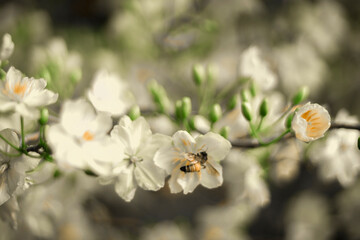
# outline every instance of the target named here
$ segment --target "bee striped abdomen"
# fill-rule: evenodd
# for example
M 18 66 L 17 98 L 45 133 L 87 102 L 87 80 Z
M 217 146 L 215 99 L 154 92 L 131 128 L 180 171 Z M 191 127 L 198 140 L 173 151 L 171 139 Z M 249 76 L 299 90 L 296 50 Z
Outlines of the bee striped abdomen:
M 186 173 L 191 172 L 200 172 L 201 168 L 202 168 L 200 163 L 196 162 L 198 163 L 195 163 L 187 165 L 181 167 L 180 170 Z

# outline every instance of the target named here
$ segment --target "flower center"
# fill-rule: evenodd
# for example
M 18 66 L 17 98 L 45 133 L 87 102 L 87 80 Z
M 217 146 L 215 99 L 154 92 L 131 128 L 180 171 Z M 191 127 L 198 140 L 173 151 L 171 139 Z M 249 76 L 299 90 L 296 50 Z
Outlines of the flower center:
M 2 174 L 9 168 L 9 164 L 7 163 L 3 163 L 0 167 L 0 174 Z
M 133 163 L 140 162 L 144 160 L 140 157 L 134 156 L 129 156 L 129 160 Z
M 27 86 L 24 82 L 24 84 L 18 83 L 16 83 L 13 89 L 13 91 L 15 94 L 23 96 L 26 90 Z
M 323 134 L 325 130 L 326 130 L 328 126 L 327 124 L 327 120 L 322 117 L 319 113 L 319 112 L 313 109 L 311 110 L 309 110 L 302 114 L 301 117 L 306 120 L 307 124 L 306 134 L 310 137 L 316 137 Z
M 90 141 L 94 139 L 94 135 L 89 131 L 85 131 L 87 132 L 84 132 L 83 137 L 82 135 L 83 140 L 88 141 Z

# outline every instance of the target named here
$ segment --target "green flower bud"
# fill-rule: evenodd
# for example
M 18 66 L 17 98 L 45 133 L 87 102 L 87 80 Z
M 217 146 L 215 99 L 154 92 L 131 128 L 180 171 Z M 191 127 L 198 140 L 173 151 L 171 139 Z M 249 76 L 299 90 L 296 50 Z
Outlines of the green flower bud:
M 132 121 L 136 120 L 141 114 L 140 107 L 137 105 L 136 105 L 132 107 L 131 108 L 129 111 L 128 115 Z
M 299 104 L 301 102 L 307 98 L 308 94 L 308 87 L 304 86 L 306 87 L 302 87 L 296 94 L 293 98 L 292 100 L 292 104 L 295 105 Z
M 229 101 L 228 104 L 228 110 L 233 110 L 236 106 L 239 100 L 239 94 L 235 94 L 237 95 L 233 95 Z
M 241 100 L 244 102 L 248 102 L 250 98 L 249 97 L 249 91 L 245 89 L 243 89 L 243 91 L 242 89 L 240 93 L 241 97 Z
M 251 81 L 250 88 L 250 92 L 252 97 L 255 97 L 256 95 L 256 86 L 254 82 L 255 81 Z
M 212 82 L 214 81 L 216 77 L 216 73 L 217 71 L 216 67 L 212 65 L 208 65 L 207 68 L 207 80 L 208 82 Z
M 288 129 L 290 129 L 292 125 L 292 121 L 295 113 L 291 113 L 291 115 L 290 113 L 286 119 L 285 123 L 285 127 Z
M 182 109 L 182 102 L 181 100 L 177 100 L 175 104 L 175 116 L 177 120 L 181 121 L 183 120 Z
M 49 115 L 48 109 L 46 108 L 42 108 L 40 111 L 40 115 L 39 124 L 42 125 L 46 125 L 48 121 Z
M 264 98 L 260 106 L 259 113 L 261 117 L 265 117 L 268 113 L 268 102 L 266 98 Z
M 0 78 L 1 80 L 5 80 L 6 76 L 6 72 L 2 69 L 0 67 Z
M 242 112 L 246 120 L 250 122 L 252 120 L 251 107 L 249 103 L 250 102 L 242 102 L 241 106 Z
M 196 130 L 195 121 L 195 116 L 193 116 L 189 118 L 188 121 L 188 126 L 189 126 L 191 130 Z
M 211 123 L 214 123 L 219 120 L 222 116 L 222 110 L 220 105 L 219 104 L 215 104 L 211 107 L 209 115 L 209 119 Z
M 230 127 L 228 126 L 223 126 L 225 127 L 221 128 L 220 133 L 220 135 L 224 137 L 226 139 L 228 139 L 229 131 L 230 131 Z
M 191 113 L 192 109 L 191 99 L 188 97 L 184 97 L 182 100 L 182 115 L 185 120 Z
M 204 66 L 199 64 L 195 64 L 192 69 L 193 80 L 196 85 L 199 86 L 204 82 L 206 76 L 205 75 L 205 70 Z
M 153 100 L 157 107 L 157 110 L 161 113 L 165 113 L 165 111 L 169 102 L 169 101 L 167 97 L 165 89 L 160 85 L 155 81 L 157 80 L 153 80 L 149 83 L 148 87 L 153 98 Z
M 76 69 L 70 73 L 70 79 L 73 84 L 74 84 L 78 83 L 81 79 L 82 77 L 82 73 L 81 69 Z
M 44 79 L 48 82 L 46 83 L 50 83 L 52 80 L 51 74 L 49 70 L 47 68 L 43 68 L 40 72 L 39 75 L 39 77 Z

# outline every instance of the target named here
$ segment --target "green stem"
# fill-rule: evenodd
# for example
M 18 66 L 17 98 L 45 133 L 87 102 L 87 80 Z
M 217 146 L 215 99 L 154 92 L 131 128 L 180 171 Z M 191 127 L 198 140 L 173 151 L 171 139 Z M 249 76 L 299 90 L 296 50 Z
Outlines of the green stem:
M 10 142 L 4 137 L 0 134 L 0 138 L 3 140 L 10 146 L 16 150 L 20 152 L 21 152 L 21 150 Z
M 283 112 L 281 116 L 272 123 L 263 129 L 264 132 L 265 130 L 265 132 L 271 128 L 272 127 L 279 123 L 291 110 L 293 106 L 292 105 L 290 106 Z
M 281 140 L 286 134 L 290 133 L 290 131 L 292 130 L 288 129 L 286 130 L 282 133 L 282 134 L 270 141 L 265 143 L 264 142 L 260 143 L 262 147 L 263 146 L 268 146 Z
M 263 123 L 264 117 L 261 116 L 261 117 L 260 121 L 256 130 L 259 131 L 260 131 Z
M 21 125 L 21 135 L 22 143 L 21 150 L 25 152 L 26 152 L 26 145 L 25 140 L 24 125 L 24 121 L 23 116 L 20 117 Z

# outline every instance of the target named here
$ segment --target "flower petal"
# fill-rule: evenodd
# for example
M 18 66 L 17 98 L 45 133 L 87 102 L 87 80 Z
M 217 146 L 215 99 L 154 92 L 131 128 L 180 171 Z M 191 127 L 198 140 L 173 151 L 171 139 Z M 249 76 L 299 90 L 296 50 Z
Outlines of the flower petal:
M 134 197 L 136 190 L 136 183 L 134 178 L 133 171 L 128 171 L 120 173 L 115 184 L 115 190 L 118 195 L 126 201 L 128 202 L 132 200 Z
M 215 133 L 210 132 L 205 135 L 201 135 L 196 138 L 196 152 L 206 151 L 209 157 L 217 161 L 219 161 L 225 158 L 228 153 L 229 153 L 231 146 L 230 142 L 224 138 L 220 135 Z
M 179 149 L 179 151 L 187 153 L 192 153 L 194 152 L 195 140 L 188 132 L 184 131 L 177 131 L 173 136 L 173 141 L 175 148 Z
M 135 178 L 137 182 L 140 187 L 146 190 L 152 190 L 154 191 L 159 189 L 163 187 L 164 186 L 165 176 L 165 172 L 161 169 L 156 166 L 152 161 L 143 161 L 141 162 L 136 164 L 136 166 L 134 172 Z
M 201 170 L 201 177 L 200 181 L 201 185 L 202 185 L 207 188 L 215 188 L 221 186 L 223 182 L 222 172 L 222 168 L 220 164 L 211 159 L 209 159 L 206 163 L 206 168 Z
M 178 178 L 177 177 L 177 181 L 182 188 L 183 188 L 184 194 L 187 194 L 193 192 L 200 182 L 200 178 L 201 174 L 200 172 L 188 173 L 180 172 L 180 171 L 180 169 L 178 170 L 180 173 Z
M 170 143 L 161 148 L 155 153 L 154 160 L 155 164 L 159 167 L 163 169 L 168 173 L 166 174 L 170 174 L 174 168 L 175 168 L 178 163 L 178 161 L 181 157 L 181 155 L 177 152 L 175 151 L 173 146 Z

